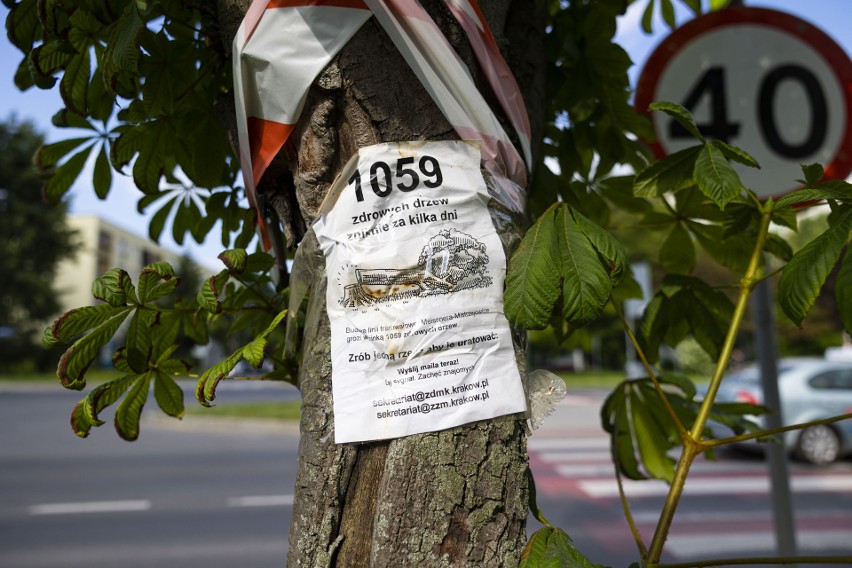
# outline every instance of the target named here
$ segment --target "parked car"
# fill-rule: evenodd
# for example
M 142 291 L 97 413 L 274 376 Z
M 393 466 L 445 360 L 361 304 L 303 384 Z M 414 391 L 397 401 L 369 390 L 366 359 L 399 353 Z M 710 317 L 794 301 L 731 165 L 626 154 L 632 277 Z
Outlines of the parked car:
M 778 364 L 778 378 L 783 426 L 793 425 L 852 413 L 852 362 L 832 361 L 816 358 L 790 358 L 780 360 Z M 784 439 L 786 446 L 795 458 L 819 465 L 826 465 L 845 455 L 852 454 L 852 418 L 833 423 L 814 426 L 786 433 Z M 717 396 L 717 402 L 744 402 L 763 405 L 763 395 L 760 379 L 760 368 L 754 364 L 724 377 Z M 714 435 L 730 435 L 720 433 L 714 425 Z

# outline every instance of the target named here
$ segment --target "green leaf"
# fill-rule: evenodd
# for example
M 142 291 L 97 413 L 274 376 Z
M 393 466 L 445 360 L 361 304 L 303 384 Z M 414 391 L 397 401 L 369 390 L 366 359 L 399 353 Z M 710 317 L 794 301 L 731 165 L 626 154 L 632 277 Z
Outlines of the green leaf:
M 120 131 L 118 136 L 113 140 L 110 156 L 114 168 L 119 171 L 130 162 L 142 146 L 148 131 L 148 125 L 142 124 L 143 125 L 130 126 Z
M 560 276 L 558 271 L 553 268 L 559 264 L 559 254 L 556 230 L 556 221 L 557 209 L 554 207 L 544 213 L 527 232 L 517 249 L 509 261 L 504 299 L 506 317 L 512 326 L 527 329 L 545 329 L 549 324 L 550 315 L 560 293 Z
M 621 473 L 630 479 L 646 479 L 648 475 L 671 482 L 674 470 L 674 460 L 668 457 L 668 452 L 681 444 L 679 432 L 673 420 L 661 402 L 660 396 L 651 379 L 627 380 L 617 386 L 605 401 L 601 411 L 602 426 L 611 436 L 611 448 L 615 462 Z M 694 399 L 695 387 L 687 378 L 665 375 L 657 377 L 682 423 L 692 423 L 699 405 Z
M 127 390 L 134 381 L 138 379 L 138 375 L 128 375 L 102 384 L 96 387 L 81 401 L 83 405 L 83 411 L 88 422 L 93 426 L 99 426 L 105 423 L 99 417 L 100 412 L 104 409 L 117 401 Z
M 575 548 L 570 537 L 561 529 L 546 525 L 534 533 L 531 537 L 522 555 L 519 568 L 605 568 L 591 562 L 579 551 Z
M 627 394 L 629 390 L 629 382 L 623 381 L 607 397 L 601 409 L 601 423 L 604 430 L 610 433 L 610 446 L 613 462 L 620 472 L 630 479 L 638 480 L 647 479 L 646 475 L 641 471 L 638 460 L 634 451 L 633 440 L 629 414 L 627 410 Z
M 74 49 L 66 42 L 62 40 L 53 40 L 45 43 L 33 49 L 31 55 L 34 67 L 44 76 L 50 76 L 62 70 L 75 55 Z
M 260 368 L 263 362 L 266 347 L 268 343 L 264 337 L 259 337 L 243 347 L 241 355 L 253 368 Z
M 84 438 L 88 436 L 92 427 L 102 426 L 104 423 L 99 417 L 100 412 L 108 406 L 114 403 L 122 396 L 137 377 L 133 374 L 104 383 L 95 388 L 82 400 L 76 405 L 72 413 L 71 424 L 73 430 L 77 436 Z
M 842 322 L 847 333 L 852 333 L 852 253 L 848 246 L 839 269 L 835 286 L 835 295 L 838 311 Z
M 52 203 L 58 203 L 64 195 L 71 187 L 77 179 L 85 164 L 92 148 L 88 146 L 74 155 L 63 164 L 57 168 L 46 184 L 44 190 L 45 197 Z
M 548 539 L 557 528 L 546 525 L 535 532 L 530 538 L 522 554 L 519 566 L 519 568 L 537 568 L 543 565 L 542 560 L 546 554 Z
M 184 410 L 183 392 L 175 380 L 168 376 L 155 371 L 153 372 L 154 382 L 154 390 L 155 398 L 160 408 L 168 415 L 177 418 L 182 418 L 184 414 Z
M 205 371 L 199 379 L 196 385 L 195 393 L 196 399 L 202 406 L 209 407 L 216 396 L 216 389 L 220 381 L 224 379 L 227 375 L 231 373 L 241 359 L 241 350 L 238 350 L 224 360 Z
M 159 242 L 159 240 L 169 214 L 180 198 L 179 194 L 174 196 L 174 197 L 166 201 L 161 207 L 153 216 L 149 224 L 149 237 L 155 242 Z
M 60 82 L 59 91 L 65 105 L 71 110 L 81 115 L 85 115 L 87 111 L 87 99 L 88 89 L 91 71 L 90 64 L 91 66 L 90 56 L 88 51 L 83 51 L 72 58 L 68 64 Z
M 713 142 L 705 145 L 696 159 L 694 172 L 695 180 L 699 188 L 704 194 L 718 205 L 720 209 L 724 210 L 726 204 L 739 195 L 742 189 L 742 184 L 738 176 L 719 148 Z
M 800 326 L 803 319 L 813 306 L 826 279 L 837 262 L 849 236 L 850 229 L 852 229 L 852 208 L 847 208 L 827 231 L 813 240 L 797 252 L 786 266 L 779 282 L 779 302 L 786 315 L 796 324 Z
M 833 181 L 821 183 L 818 187 L 801 189 L 790 193 L 780 198 L 775 204 L 774 211 L 776 211 L 802 203 L 815 201 L 819 201 L 832 199 L 844 202 L 852 202 L 852 185 L 847 182 L 839 180 L 831 180 Z
M 773 233 L 769 233 L 764 246 L 764 250 L 772 254 L 779 259 L 788 262 L 792 259 L 794 253 L 791 246 L 784 239 Z
M 263 252 L 256 252 L 249 255 L 246 260 L 245 271 L 253 273 L 267 273 L 275 264 L 275 258 L 268 254 Z
M 700 145 L 681 150 L 653 163 L 637 175 L 634 182 L 634 194 L 639 197 L 657 197 L 668 191 L 677 191 L 693 184 L 693 176 L 698 155 L 703 151 L 704 147 Z
M 548 526 L 552 526 L 544 516 L 537 504 L 537 492 L 534 477 L 531 469 L 527 466 L 526 473 L 528 484 L 528 498 L 530 511 L 532 512 L 534 517 L 542 524 Z
M 687 274 L 691 272 L 696 262 L 696 252 L 689 231 L 684 227 L 682 223 L 677 223 L 673 227 L 663 244 L 660 250 L 660 262 L 664 269 L 670 272 L 681 274 Z
M 114 368 L 120 372 L 128 374 L 132 374 L 134 373 L 132 369 L 127 361 L 126 354 L 126 347 L 121 347 L 113 354 L 112 359 L 112 363 Z
M 652 33 L 653 29 L 652 30 L 653 11 L 655 0 L 648 0 L 648 2 L 642 16 L 641 25 L 644 32 L 648 34 Z
M 67 140 L 61 140 L 52 144 L 46 144 L 40 147 L 36 153 L 35 160 L 36 167 L 42 172 L 47 172 L 56 165 L 59 161 L 81 145 L 92 140 L 87 136 L 80 138 L 70 138 Z
M 41 89 L 52 89 L 57 80 L 55 77 L 41 73 L 37 66 L 32 52 L 30 52 L 26 59 L 27 68 L 32 82 L 34 84 Z
M 573 216 L 577 225 L 599 254 L 608 272 L 613 287 L 617 287 L 622 281 L 627 265 L 626 255 L 618 241 L 608 232 L 575 210 Z
M 680 124 L 693 136 L 702 142 L 706 141 L 696 125 L 692 116 L 688 110 L 679 104 L 668 102 L 656 102 L 649 105 L 649 109 L 664 112 Z
M 129 2 L 110 31 L 102 62 L 105 84 L 111 91 L 115 90 L 120 72 L 137 73 L 140 52 L 139 47 L 139 40 L 144 27 L 144 23 L 139 12 L 136 2 Z
M 182 134 L 183 138 L 177 146 L 180 165 L 189 178 L 199 187 L 212 188 L 223 185 L 227 162 L 232 153 L 225 133 L 220 123 L 211 112 L 192 112 L 181 118 L 188 124 L 187 128 L 178 127 L 178 131 Z
M 613 203 L 619 208 L 632 213 L 646 213 L 654 208 L 647 200 L 635 197 L 632 188 L 635 176 L 619 176 L 611 177 L 596 181 L 596 185 L 605 199 Z
M 52 117 L 51 121 L 53 125 L 59 128 L 75 128 L 91 130 L 98 133 L 98 129 L 86 118 L 65 108 L 58 110 Z
M 73 343 L 60 358 L 57 370 L 57 376 L 64 387 L 69 389 L 80 390 L 85 386 L 84 374 L 97 355 L 101 347 L 105 345 L 115 334 L 121 324 L 126 318 L 128 311 L 123 311 L 99 325 L 90 332 Z
M 137 187 L 145 193 L 154 193 L 158 191 L 160 179 L 164 172 L 167 171 L 166 164 L 173 157 L 174 135 L 173 130 L 166 120 L 157 120 L 144 124 L 144 134 L 133 168 L 133 179 Z
M 149 206 L 167 195 L 171 195 L 174 197 L 167 201 L 171 201 L 180 195 L 181 191 L 169 190 L 162 190 L 157 192 L 143 195 L 137 202 L 137 211 L 140 213 L 144 213 Z
M 196 297 L 199 306 L 213 314 L 221 313 L 222 309 L 222 305 L 218 297 L 230 277 L 227 270 L 224 270 L 217 275 L 212 276 L 205 281 Z
M 161 362 L 170 356 L 180 345 L 176 343 L 182 320 L 181 315 L 176 310 L 171 310 L 158 312 L 157 317 L 153 326 L 152 359 L 156 361 L 156 368 L 166 371 Z M 179 372 L 186 373 L 186 367 Z
M 130 278 L 127 272 L 118 268 L 113 268 L 104 273 L 102 277 L 96 279 L 92 285 L 92 293 L 94 297 L 101 300 L 114 307 L 125 306 L 129 302 L 136 302 L 135 292 Z
M 37 0 L 23 0 L 11 6 L 7 6 L 10 10 L 7 16 L 6 23 L 7 35 L 11 43 L 25 53 L 31 49 L 34 42 L 42 38 L 42 30 L 38 15 Z
M 684 4 L 685 4 L 692 10 L 693 14 L 697 16 L 701 14 L 701 0 L 682 0 Z
M 759 163 L 750 154 L 739 148 L 717 139 L 712 141 L 712 144 L 719 148 L 721 150 L 725 157 L 729 159 L 752 168 L 760 168 Z
M 557 212 L 557 223 L 559 242 L 559 251 L 561 259 L 560 267 L 563 284 L 563 317 L 573 325 L 579 327 L 592 321 L 598 317 L 606 304 L 612 287 L 609 270 L 604 268 L 595 249 L 583 233 L 567 207 L 561 207 Z
M 61 342 L 66 342 L 83 333 L 122 313 L 125 315 L 130 312 L 128 308 L 117 308 L 104 303 L 93 306 L 87 306 L 70 310 L 55 320 L 50 328 L 52 337 Z
M 127 441 L 133 441 L 137 439 L 139 435 L 139 423 L 142 411 L 147 400 L 150 387 L 150 375 L 147 373 L 137 379 L 116 410 L 114 421 L 115 427 L 117 432 L 121 438 Z
M 671 0 L 660 0 L 661 4 L 661 12 L 664 20 L 671 30 L 675 29 L 676 25 L 674 9 Z
M 675 461 L 666 454 L 670 444 L 658 422 L 665 417 L 652 415 L 644 400 L 635 400 L 630 406 L 632 415 L 634 431 L 634 442 L 638 450 L 644 465 L 652 477 L 664 480 L 670 484 L 673 478 Z M 655 392 L 649 396 L 658 396 Z
M 821 181 L 824 176 L 824 168 L 820 163 L 809 164 L 810 165 L 801 164 L 801 168 L 807 185 L 812 185 Z
M 723 266 L 741 274 L 746 271 L 749 259 L 757 238 L 753 233 L 746 231 L 725 238 L 722 227 L 690 222 L 689 227 L 701 247 L 717 262 Z
M 93 174 L 93 185 L 96 195 L 102 200 L 106 198 L 111 187 L 112 177 L 112 172 L 108 156 L 108 145 L 104 143 L 96 159 Z
M 151 310 L 145 309 L 137 309 L 131 318 L 126 341 L 126 357 L 129 364 L 135 373 L 142 373 L 148 371 L 148 363 L 151 359 L 153 342 L 153 332 L 152 327 L 155 321 L 156 313 Z
M 179 282 L 175 275 L 174 270 L 168 262 L 163 261 L 148 265 L 142 269 L 138 282 L 138 296 L 141 303 L 150 302 L 156 300 L 172 291 Z
M 244 249 L 230 249 L 224 251 L 218 255 L 218 257 L 231 273 L 241 274 L 246 270 L 247 254 Z

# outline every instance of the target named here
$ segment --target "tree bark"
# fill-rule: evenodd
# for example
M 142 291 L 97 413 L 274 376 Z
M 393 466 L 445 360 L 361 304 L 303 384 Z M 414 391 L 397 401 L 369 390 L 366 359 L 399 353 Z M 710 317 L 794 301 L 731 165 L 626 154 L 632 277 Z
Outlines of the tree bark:
M 526 540 L 525 526 L 528 513 L 526 426 L 524 416 L 507 416 L 438 432 L 364 444 L 334 444 L 331 382 L 330 329 L 325 306 L 325 264 L 313 233 L 309 230 L 300 243 L 314 278 L 308 311 L 317 320 L 305 330 L 299 380 L 303 398 L 299 463 L 290 536 L 289 565 L 316 567 L 463 567 L 517 566 Z M 358 148 L 386 141 L 458 139 L 456 135 L 378 23 L 370 19 L 314 83 L 294 136 L 295 158 L 288 161 L 293 177 L 268 173 L 263 183 L 285 224 L 295 217 L 309 226 L 338 171 Z M 494 0 L 481 3 L 492 30 L 524 90 L 533 124 L 541 124 L 543 85 L 543 17 L 528 1 Z M 481 79 L 464 33 L 440 1 L 424 0 L 423 4 L 451 42 L 490 102 L 490 89 Z M 507 253 L 518 243 L 522 221 L 495 202 L 489 207 Z M 221 0 L 220 15 L 231 17 L 240 2 Z M 516 337 L 516 350 L 523 377 L 526 373 L 522 342 Z M 291 226 L 284 231 L 295 239 L 300 238 L 301 227 Z M 288 186 L 294 188 L 298 209 L 285 194 Z M 540 138 L 540 129 L 535 128 L 533 139 Z

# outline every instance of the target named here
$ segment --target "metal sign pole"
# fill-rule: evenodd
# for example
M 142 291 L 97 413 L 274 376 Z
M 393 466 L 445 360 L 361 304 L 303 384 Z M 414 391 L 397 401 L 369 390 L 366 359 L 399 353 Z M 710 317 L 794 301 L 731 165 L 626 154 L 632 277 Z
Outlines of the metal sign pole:
M 778 382 L 777 355 L 777 335 L 776 324 L 772 308 L 770 281 L 764 280 L 757 285 L 753 292 L 751 308 L 755 334 L 755 345 L 761 372 L 761 382 L 763 393 L 763 403 L 773 411 L 766 416 L 765 426 L 769 429 L 782 427 L 782 417 Z M 782 556 L 796 556 L 797 548 L 791 495 L 785 448 L 782 435 L 780 443 L 766 443 L 766 451 L 770 482 L 775 534 L 778 554 Z

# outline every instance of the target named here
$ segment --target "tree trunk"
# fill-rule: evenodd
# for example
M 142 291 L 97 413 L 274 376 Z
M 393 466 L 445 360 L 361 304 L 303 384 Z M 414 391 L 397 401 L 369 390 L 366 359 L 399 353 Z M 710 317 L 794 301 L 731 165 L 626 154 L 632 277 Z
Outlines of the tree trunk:
M 507 416 L 438 432 L 364 444 L 334 444 L 331 380 L 330 329 L 325 306 L 325 264 L 313 233 L 309 231 L 300 244 L 314 274 L 309 312 L 317 314 L 317 323 L 305 330 L 299 380 L 303 398 L 298 472 L 290 536 L 289 566 L 348 567 L 517 566 L 526 540 L 525 526 L 528 513 L 526 426 L 524 416 Z M 300 237 L 296 219 L 309 226 L 338 171 L 360 147 L 391 141 L 458 139 L 456 133 L 432 101 L 380 25 L 370 19 L 314 83 L 294 136 L 295 154 L 288 163 L 293 177 L 279 169 L 268 172 L 260 189 L 269 193 L 289 236 Z M 485 0 L 482 6 L 497 41 L 515 72 L 531 111 L 534 141 L 540 138 L 543 86 L 543 19 L 529 1 Z M 426 0 L 421 1 L 467 64 L 487 100 L 491 97 L 488 85 L 479 79 L 476 64 L 464 34 L 440 1 Z M 518 243 L 521 221 L 495 202 L 489 207 L 507 253 Z M 234 2 L 220 1 L 220 15 L 233 19 Z M 517 358 L 525 376 L 522 341 L 516 341 Z M 296 205 L 286 194 L 288 187 L 295 187 Z

